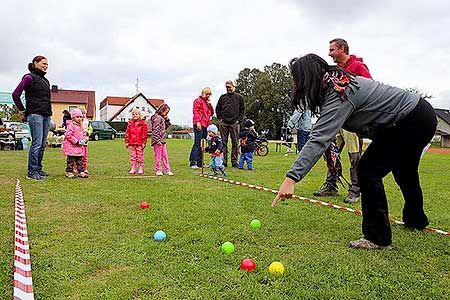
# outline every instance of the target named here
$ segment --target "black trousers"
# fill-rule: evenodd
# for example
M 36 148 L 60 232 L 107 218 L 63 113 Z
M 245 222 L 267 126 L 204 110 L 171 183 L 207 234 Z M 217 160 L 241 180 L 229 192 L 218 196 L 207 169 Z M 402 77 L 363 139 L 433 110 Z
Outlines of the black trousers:
M 425 228 L 429 223 L 423 208 L 423 196 L 419 180 L 418 168 L 423 149 L 431 140 L 435 132 L 437 124 L 436 116 L 432 107 L 427 101 L 420 99 L 415 109 L 402 119 L 394 126 L 383 130 L 378 133 L 362 156 L 358 166 L 358 178 L 360 183 L 363 218 L 362 227 L 363 234 L 365 238 L 379 245 L 386 246 L 392 244 L 392 236 L 388 213 L 388 205 L 382 179 L 391 172 L 400 188 L 404 198 L 403 219 L 406 227 L 421 229 Z
M 83 160 L 82 162 L 83 157 L 81 156 L 67 156 L 67 159 L 66 172 L 72 172 L 74 171 L 74 167 L 76 164 L 77 172 L 80 173 L 84 171 L 83 166 Z
M 223 145 L 223 163 L 225 167 L 228 166 L 228 137 L 231 136 L 232 149 L 231 154 L 231 161 L 233 167 L 238 167 L 238 148 L 240 125 L 238 121 L 233 124 L 228 124 L 224 122 L 219 122 L 219 128 Z

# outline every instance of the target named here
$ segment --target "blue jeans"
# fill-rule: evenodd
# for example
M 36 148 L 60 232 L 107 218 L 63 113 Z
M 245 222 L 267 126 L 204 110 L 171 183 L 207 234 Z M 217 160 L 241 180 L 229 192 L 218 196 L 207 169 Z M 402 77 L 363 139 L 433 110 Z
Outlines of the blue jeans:
M 252 170 L 253 168 L 252 164 L 253 158 L 253 153 L 249 152 L 251 153 L 241 153 L 240 158 L 240 162 L 239 160 L 238 167 L 239 169 L 243 169 L 244 167 L 244 160 L 247 164 L 247 166 L 249 170 Z
M 199 131 L 197 130 L 197 126 L 194 126 L 194 144 L 192 147 L 190 155 L 190 166 L 198 165 L 196 166 L 201 167 L 202 167 L 202 162 L 201 143 L 201 139 L 206 139 L 207 135 L 207 128 L 202 126 L 201 130 Z
M 299 153 L 302 149 L 304 145 L 305 145 L 309 138 L 310 131 L 302 130 L 298 130 L 297 133 L 297 150 Z
M 39 114 L 31 114 L 27 116 L 27 121 L 30 128 L 32 141 L 29 151 L 28 162 L 28 176 L 38 172 L 42 171 L 42 162 L 44 153 L 46 146 L 46 142 L 51 123 L 51 118 L 43 116 Z
M 224 160 L 223 156 L 211 156 L 210 159 L 210 166 L 212 170 L 224 170 L 223 161 Z

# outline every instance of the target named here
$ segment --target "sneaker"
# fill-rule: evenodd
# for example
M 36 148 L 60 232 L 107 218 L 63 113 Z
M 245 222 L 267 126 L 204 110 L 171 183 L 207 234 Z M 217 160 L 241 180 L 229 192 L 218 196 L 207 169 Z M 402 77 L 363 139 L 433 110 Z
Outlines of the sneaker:
M 392 247 L 391 245 L 387 246 L 381 246 L 374 243 L 364 238 L 363 238 L 353 241 L 350 242 L 349 246 L 353 248 L 360 249 L 384 249 L 388 250 L 393 248 Z
M 165 174 L 169 176 L 174 176 L 174 173 L 170 171 Z
M 65 176 L 68 178 L 74 178 L 75 177 L 74 173 L 70 172 L 66 172 Z
M 158 176 L 163 176 L 163 172 L 161 171 L 157 171 L 156 174 Z
M 25 177 L 30 180 L 40 181 L 45 180 L 46 177 L 42 176 L 38 173 L 32 173 L 34 174 L 29 174 Z
M 189 167 L 192 169 L 198 169 L 200 168 L 196 165 L 193 165 Z
M 38 174 L 43 177 L 46 177 L 51 176 L 49 174 L 44 171 L 40 170 L 42 171 L 38 171 Z
M 329 196 L 338 196 L 338 190 L 332 187 L 326 182 L 325 182 L 318 191 L 314 192 L 313 195 L 316 196 L 322 196 L 320 197 Z
M 82 172 L 78 174 L 78 177 L 83 178 L 88 178 L 89 177 L 88 174 L 84 173 L 86 172 Z
M 357 202 L 360 196 L 358 195 L 351 194 L 349 193 L 344 200 L 344 203 L 352 204 Z

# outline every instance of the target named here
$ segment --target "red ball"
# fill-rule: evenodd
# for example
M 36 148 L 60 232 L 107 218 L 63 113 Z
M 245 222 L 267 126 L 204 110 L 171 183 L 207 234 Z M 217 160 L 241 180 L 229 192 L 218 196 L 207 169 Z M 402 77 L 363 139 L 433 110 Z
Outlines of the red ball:
M 241 269 L 246 271 L 249 272 L 250 272 L 256 269 L 256 264 L 253 259 L 247 258 L 243 260 L 240 267 Z
M 142 202 L 140 205 L 141 209 L 148 209 L 149 208 L 149 204 L 146 202 Z

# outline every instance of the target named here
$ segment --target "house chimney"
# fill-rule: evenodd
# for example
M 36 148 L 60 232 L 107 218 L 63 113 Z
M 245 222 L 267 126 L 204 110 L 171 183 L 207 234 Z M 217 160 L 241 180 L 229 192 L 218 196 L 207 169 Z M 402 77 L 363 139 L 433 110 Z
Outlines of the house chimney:
M 56 93 L 58 92 L 58 86 L 56 85 L 52 85 L 51 88 L 51 92 Z

